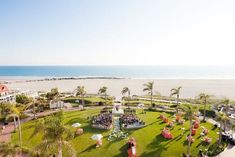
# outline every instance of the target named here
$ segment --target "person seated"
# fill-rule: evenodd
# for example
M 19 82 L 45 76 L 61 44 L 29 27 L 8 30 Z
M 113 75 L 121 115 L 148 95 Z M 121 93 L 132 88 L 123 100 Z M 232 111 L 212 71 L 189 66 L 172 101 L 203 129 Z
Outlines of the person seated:
M 187 137 L 187 141 L 189 141 L 193 143 L 195 140 L 193 137 L 188 135 Z
M 169 119 L 165 117 L 164 116 L 163 121 L 166 123 L 170 122 L 169 121 Z
M 197 121 L 195 121 L 194 124 L 193 124 L 195 129 L 199 128 L 199 122 Z
M 182 125 L 183 125 L 185 121 L 186 120 L 181 119 L 177 122 Z
M 204 129 L 203 132 L 206 136 L 209 132 L 208 129 Z
M 168 122 L 167 126 L 171 127 L 175 127 L 174 126 L 173 122 Z
M 211 144 L 212 139 L 206 136 L 206 137 L 202 139 L 203 141 L 204 142 L 209 144 L 210 142 Z
M 176 117 L 176 122 L 178 122 L 181 118 L 178 114 Z
M 196 133 L 196 129 L 193 128 L 192 131 L 192 135 L 195 135 Z

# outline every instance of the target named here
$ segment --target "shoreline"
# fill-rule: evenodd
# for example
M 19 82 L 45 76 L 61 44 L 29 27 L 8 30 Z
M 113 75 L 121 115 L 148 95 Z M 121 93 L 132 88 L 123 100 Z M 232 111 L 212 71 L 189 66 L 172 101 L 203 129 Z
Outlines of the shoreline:
M 199 93 L 204 92 L 217 97 L 222 98 L 226 97 L 232 100 L 235 100 L 235 93 L 234 95 L 235 87 L 235 79 L 190 79 L 135 79 L 131 78 L 97 77 L 87 78 L 81 77 L 83 78 L 75 78 L 69 79 L 71 78 L 44 79 L 34 80 L 28 81 L 16 79 L 8 80 L 7 85 L 10 89 L 15 90 L 15 89 L 37 91 L 50 91 L 50 89 L 57 87 L 60 92 L 69 92 L 74 91 L 77 86 L 84 86 L 88 94 L 97 94 L 100 87 L 104 86 L 108 86 L 108 94 L 116 97 L 117 99 L 122 97 L 121 91 L 126 85 L 131 91 L 131 95 L 146 95 L 147 93 L 143 91 L 143 84 L 150 81 L 154 81 L 154 93 L 158 92 L 165 96 L 170 96 L 170 90 L 179 86 L 182 86 L 181 94 L 181 98 L 195 98 Z M 0 76 L 0 82 L 3 80 Z

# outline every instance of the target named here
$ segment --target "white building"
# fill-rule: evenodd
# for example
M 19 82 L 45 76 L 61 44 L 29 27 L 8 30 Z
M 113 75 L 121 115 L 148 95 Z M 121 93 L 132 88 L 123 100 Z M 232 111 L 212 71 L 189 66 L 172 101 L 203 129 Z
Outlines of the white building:
M 9 90 L 9 89 L 6 85 L 0 84 L 0 103 L 3 102 L 7 102 L 14 103 L 16 100 L 16 95 L 23 94 L 27 95 L 26 96 L 35 98 L 38 97 L 38 92 L 26 90 L 19 90 L 21 89 L 13 90 Z
M 15 96 L 14 92 L 10 91 L 6 85 L 0 84 L 0 102 L 14 102 L 15 100 Z
M 72 107 L 70 103 L 64 103 L 63 101 L 57 100 L 51 100 L 49 105 L 50 109 L 59 109 L 64 108 L 68 109 Z

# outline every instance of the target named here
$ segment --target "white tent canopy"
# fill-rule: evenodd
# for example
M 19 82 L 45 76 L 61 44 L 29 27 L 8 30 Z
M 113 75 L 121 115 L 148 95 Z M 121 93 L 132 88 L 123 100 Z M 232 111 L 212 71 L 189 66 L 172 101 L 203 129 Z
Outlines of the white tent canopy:
M 75 123 L 71 125 L 73 126 L 71 127 L 76 127 L 74 128 L 79 127 L 82 125 L 79 123 Z
M 104 137 L 100 134 L 95 134 L 90 138 L 93 140 L 100 140 Z

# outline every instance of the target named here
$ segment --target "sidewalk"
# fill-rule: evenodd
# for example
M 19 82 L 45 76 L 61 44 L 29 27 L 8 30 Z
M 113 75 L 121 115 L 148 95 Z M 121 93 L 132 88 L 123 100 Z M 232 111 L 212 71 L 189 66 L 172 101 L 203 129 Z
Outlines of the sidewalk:
M 6 143 L 10 141 L 11 139 L 11 134 L 14 130 L 14 124 L 10 124 L 6 126 L 6 127 L 2 132 L 2 134 L 0 134 L 0 143 L 6 142 Z
M 235 147 L 234 146 L 230 146 L 230 144 L 223 152 L 216 156 L 217 157 L 235 157 Z

